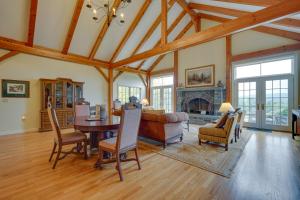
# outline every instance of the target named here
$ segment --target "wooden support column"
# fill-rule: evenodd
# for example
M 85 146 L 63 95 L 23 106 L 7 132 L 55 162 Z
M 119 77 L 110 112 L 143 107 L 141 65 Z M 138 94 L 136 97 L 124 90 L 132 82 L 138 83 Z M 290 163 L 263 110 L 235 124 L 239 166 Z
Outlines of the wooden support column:
M 108 115 L 110 122 L 112 119 L 112 111 L 113 105 L 112 107 L 113 99 L 113 69 L 108 69 L 108 107 L 107 105 L 108 111 Z
M 151 76 L 150 78 L 150 73 L 147 73 L 146 78 L 147 85 L 146 90 L 146 97 L 148 100 L 150 105 L 151 105 L 151 101 L 150 90 L 151 86 L 150 81 Z
M 161 46 L 164 46 L 167 42 L 167 0 L 161 0 L 161 14 L 162 12 L 161 17 Z
M 231 36 L 229 35 L 230 36 L 226 36 L 226 102 L 231 102 L 232 89 L 231 85 L 232 87 L 232 49 Z
M 172 102 L 174 102 L 173 106 L 173 110 L 175 113 L 176 109 L 177 100 L 176 95 L 176 90 L 178 86 L 178 68 L 179 62 L 178 64 L 179 59 L 179 57 L 178 59 L 179 54 L 178 50 L 174 52 L 174 78 L 173 76 L 174 84 L 174 88 L 173 97 L 174 101 Z
M 29 46 L 33 46 L 34 38 L 35 29 L 36 17 L 38 4 L 38 0 L 31 0 L 30 7 L 30 12 L 29 23 L 28 32 L 27 45 Z

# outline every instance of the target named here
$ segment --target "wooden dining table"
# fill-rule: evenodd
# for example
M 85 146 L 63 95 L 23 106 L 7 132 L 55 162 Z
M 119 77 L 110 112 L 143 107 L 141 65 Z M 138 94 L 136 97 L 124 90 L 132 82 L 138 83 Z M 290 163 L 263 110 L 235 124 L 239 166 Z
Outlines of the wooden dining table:
M 119 117 L 115 117 L 111 120 L 107 119 L 103 120 L 99 120 L 95 119 L 91 121 L 90 116 L 85 116 L 81 117 L 76 117 L 74 121 L 74 127 L 75 129 L 85 133 L 89 133 L 90 135 L 90 147 L 91 151 L 99 150 L 98 149 L 98 144 L 99 140 L 103 139 L 107 139 L 112 137 L 112 131 L 119 129 L 120 125 L 120 121 Z

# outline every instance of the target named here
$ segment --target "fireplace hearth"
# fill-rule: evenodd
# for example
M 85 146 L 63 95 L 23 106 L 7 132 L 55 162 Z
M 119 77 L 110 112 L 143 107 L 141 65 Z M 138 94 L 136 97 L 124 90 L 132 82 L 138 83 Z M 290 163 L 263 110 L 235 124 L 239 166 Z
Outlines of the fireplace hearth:
M 201 125 L 210 122 L 214 121 L 219 118 L 220 114 L 218 112 L 219 107 L 220 109 L 221 103 L 225 101 L 224 97 L 225 89 L 220 87 L 212 87 L 208 88 L 177 88 L 177 101 L 176 110 L 180 112 L 188 112 L 190 119 L 190 123 L 199 124 Z

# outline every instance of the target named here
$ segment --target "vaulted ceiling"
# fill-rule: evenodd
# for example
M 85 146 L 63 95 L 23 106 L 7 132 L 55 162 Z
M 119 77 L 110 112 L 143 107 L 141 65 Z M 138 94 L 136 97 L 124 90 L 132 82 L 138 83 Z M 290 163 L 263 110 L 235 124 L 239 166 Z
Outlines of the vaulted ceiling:
M 129 57 L 135 54 L 149 50 L 160 44 L 161 30 L 160 18 L 161 10 L 161 0 L 133 0 L 129 6 L 123 9 L 126 19 L 126 23 L 121 26 L 114 21 L 110 26 L 105 28 L 105 19 L 99 23 L 95 23 L 92 19 L 92 14 L 86 6 L 86 1 L 80 0 L 0 0 L 0 36 L 29 44 L 29 39 L 31 35 L 33 46 L 45 48 L 72 55 L 78 55 L 84 58 L 105 61 L 109 63 L 118 61 Z M 170 42 L 183 36 L 186 31 L 194 27 L 192 21 L 199 17 L 222 22 L 242 16 L 250 12 L 254 12 L 279 2 L 283 0 L 264 0 L 260 1 L 254 0 L 189 0 L 184 1 L 170 0 L 168 10 L 168 41 Z M 255 28 L 256 31 L 264 32 L 281 36 L 296 40 L 300 40 L 300 15 L 296 15 Z M 155 56 L 144 61 L 140 61 L 130 64 L 131 67 L 147 70 L 161 58 L 160 56 Z M 30 11 L 35 10 L 34 5 L 30 2 L 37 2 L 37 6 L 36 13 Z M 33 31 L 27 25 L 31 23 L 35 24 Z M 116 5 L 119 0 L 113 0 Z

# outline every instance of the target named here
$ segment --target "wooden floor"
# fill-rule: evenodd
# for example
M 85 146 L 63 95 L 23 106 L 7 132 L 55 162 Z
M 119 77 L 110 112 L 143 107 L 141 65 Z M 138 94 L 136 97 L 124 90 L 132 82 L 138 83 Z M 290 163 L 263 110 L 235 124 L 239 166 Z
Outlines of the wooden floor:
M 92 167 L 97 157 L 93 157 L 86 161 L 76 155 L 72 155 L 59 162 L 56 169 L 52 170 L 48 159 L 52 144 L 52 133 L 37 133 L 19 134 L 0 137 L 0 199 L 110 199 L 244 199 L 284 199 L 300 199 L 300 137 L 295 141 L 291 141 L 291 135 L 286 133 L 270 133 L 256 132 L 249 141 L 234 171 L 234 175 L 229 179 L 214 174 L 175 160 L 144 150 L 140 150 L 142 170 L 138 170 L 135 162 L 123 164 L 125 182 L 119 182 L 118 174 L 112 165 L 106 167 L 102 170 L 97 170 Z

